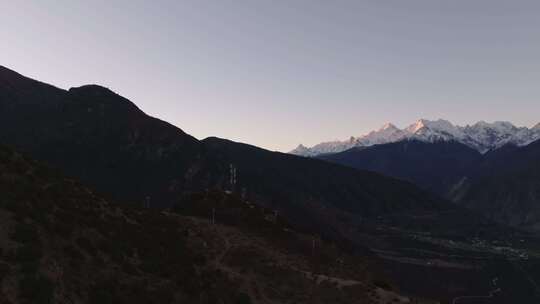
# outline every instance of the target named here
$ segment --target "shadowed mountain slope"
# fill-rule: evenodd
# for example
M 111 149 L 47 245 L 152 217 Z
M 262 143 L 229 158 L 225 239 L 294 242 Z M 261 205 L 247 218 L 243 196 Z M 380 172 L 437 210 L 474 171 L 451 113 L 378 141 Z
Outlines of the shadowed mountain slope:
M 527 146 L 518 148 L 512 146 L 506 147 L 500 151 L 494 151 L 491 155 L 487 155 L 485 159 L 460 186 L 455 188 L 451 194 L 454 200 L 463 205 L 480 211 L 486 215 L 506 224 L 536 229 L 540 229 L 540 140 Z
M 379 145 L 363 148 L 354 148 L 340 153 L 323 155 L 318 158 L 364 170 L 369 170 L 397 178 L 410 181 L 423 188 L 438 194 L 444 195 L 448 188 L 467 173 L 471 166 L 479 162 L 482 156 L 479 152 L 463 144 L 453 141 L 443 141 L 432 143 L 413 140 L 407 140 L 399 142 Z
M 439 142 L 431 143 L 405 140 L 405 141 L 363 148 L 354 148 L 340 153 L 323 155 L 317 158 L 364 170 L 369 170 L 382 174 L 409 181 L 424 189 L 440 195 L 502 223 L 527 228 L 540 229 L 540 142 L 534 142 L 526 146 L 520 147 L 510 144 L 489 152 L 483 155 L 473 149 L 456 142 Z
M 174 126 L 145 114 L 128 100 L 103 87 L 92 85 L 63 90 L 27 78 L 5 68 L 0 68 L 0 141 L 9 144 L 39 160 L 47 162 L 115 199 L 142 203 L 148 197 L 152 206 L 170 206 L 181 193 L 211 188 L 230 189 L 230 164 L 238 168 L 238 181 L 234 189 L 239 192 L 245 188 L 248 194 L 256 197 L 257 201 L 282 211 L 299 224 L 320 227 L 320 221 L 333 222 L 338 215 L 367 216 L 390 212 L 415 212 L 421 210 L 439 210 L 445 204 L 409 184 L 378 175 L 324 162 L 264 150 L 247 145 L 211 138 L 201 142 Z

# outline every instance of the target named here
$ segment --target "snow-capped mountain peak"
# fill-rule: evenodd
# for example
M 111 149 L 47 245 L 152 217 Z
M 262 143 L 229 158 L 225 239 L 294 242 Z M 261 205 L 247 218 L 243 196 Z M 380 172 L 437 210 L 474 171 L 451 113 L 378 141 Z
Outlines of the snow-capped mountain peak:
M 383 125 L 378 131 L 391 130 L 399 130 L 394 124 L 390 123 L 387 123 Z
M 510 133 L 515 132 L 518 128 L 511 123 L 506 121 L 496 121 L 492 123 L 488 123 L 484 121 L 480 121 L 471 126 L 465 126 L 470 128 L 474 128 L 478 130 L 492 130 L 498 133 Z
M 526 143 L 531 135 L 531 131 L 527 128 L 519 128 L 513 125 L 512 123 L 504 121 L 498 121 L 491 123 L 481 121 L 469 126 L 461 127 L 466 136 L 462 141 L 464 143 L 474 148 L 483 153 L 500 147 L 507 144 L 511 144 L 522 145 Z
M 356 142 L 355 146 L 369 146 L 377 144 L 381 144 L 389 142 L 398 141 L 403 139 L 408 135 L 402 130 L 401 130 L 391 123 L 387 123 L 380 128 L 376 131 L 372 131 L 365 135 L 356 138 Z
M 407 140 L 417 140 L 426 142 L 449 141 L 456 141 L 469 146 L 483 153 L 500 147 L 507 144 L 512 144 L 520 146 L 526 145 L 536 140 L 540 140 L 540 123 L 533 128 L 519 127 L 514 126 L 512 123 L 504 121 L 498 121 L 491 123 L 480 121 L 472 125 L 463 126 L 457 126 L 446 120 L 441 119 L 435 120 L 420 119 L 402 130 L 391 123 L 387 123 L 377 130 L 369 132 L 368 134 L 358 137 L 352 137 L 348 140 L 342 141 L 325 142 L 314 146 L 310 148 L 301 145 L 289 153 L 306 156 L 314 156 L 322 154 L 340 152 L 355 147 L 365 147 L 379 144 L 383 144 Z
M 313 154 L 309 151 L 311 150 L 302 144 L 301 144 L 296 147 L 296 148 L 289 152 L 291 154 L 306 156 L 313 156 Z
M 423 139 L 431 141 L 439 139 L 449 139 L 452 137 L 462 137 L 462 133 L 460 129 L 455 126 L 450 122 L 446 120 L 440 119 L 434 121 L 423 119 L 421 119 L 416 122 L 405 129 L 408 132 L 414 137 L 419 137 L 419 139 Z
M 414 133 L 426 127 L 427 122 L 428 121 L 424 119 L 420 119 L 406 128 L 406 132 L 407 131 L 411 133 Z

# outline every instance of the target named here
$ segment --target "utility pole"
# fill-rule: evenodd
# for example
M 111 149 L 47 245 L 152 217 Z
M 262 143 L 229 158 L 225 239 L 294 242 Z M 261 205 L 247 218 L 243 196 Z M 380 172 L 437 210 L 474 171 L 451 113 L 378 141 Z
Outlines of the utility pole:
M 322 246 L 320 246 L 321 239 L 320 241 L 320 236 L 313 236 L 312 239 L 312 247 L 313 253 L 315 253 L 315 249 Z
M 150 200 L 151 200 L 150 196 L 146 196 L 145 200 L 144 207 L 145 208 L 149 209 L 150 207 Z
M 215 208 L 212 208 L 212 225 L 215 225 Z
M 234 192 L 237 181 L 237 169 L 231 162 L 230 167 L 230 181 L 231 191 Z
M 241 199 L 245 201 L 247 197 L 247 189 L 244 187 L 243 186 L 241 193 Z

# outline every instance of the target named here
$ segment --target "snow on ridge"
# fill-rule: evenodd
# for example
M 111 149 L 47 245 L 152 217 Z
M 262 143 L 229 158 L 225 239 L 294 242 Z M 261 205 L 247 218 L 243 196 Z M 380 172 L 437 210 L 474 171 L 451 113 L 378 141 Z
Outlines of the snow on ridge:
M 352 137 L 348 140 L 342 141 L 323 142 L 310 148 L 300 145 L 295 149 L 289 153 L 308 157 L 329 153 L 338 153 L 356 147 L 366 147 L 379 144 L 383 144 L 413 139 L 426 142 L 449 141 L 457 141 L 477 150 L 482 153 L 495 149 L 507 144 L 514 144 L 519 146 L 523 146 L 540 139 L 540 123 L 530 129 L 526 127 L 516 127 L 512 123 L 504 121 L 498 121 L 491 123 L 480 121 L 472 125 L 461 126 L 457 126 L 446 120 L 441 119 L 435 120 L 421 119 L 401 130 L 391 123 L 387 123 L 379 129 L 368 133 L 359 137 Z

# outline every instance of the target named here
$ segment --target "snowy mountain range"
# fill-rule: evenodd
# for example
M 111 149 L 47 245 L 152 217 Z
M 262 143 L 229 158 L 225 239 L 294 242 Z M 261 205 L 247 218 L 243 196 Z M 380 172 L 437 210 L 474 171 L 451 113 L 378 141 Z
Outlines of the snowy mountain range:
M 330 153 L 338 153 L 356 147 L 366 147 L 379 144 L 383 144 L 408 140 L 417 140 L 425 142 L 450 141 L 456 141 L 462 143 L 475 149 L 482 153 L 496 149 L 507 144 L 513 144 L 519 146 L 523 146 L 540 139 L 540 123 L 531 128 L 523 127 L 517 127 L 511 123 L 500 121 L 489 123 L 482 121 L 476 123 L 472 125 L 460 126 L 455 125 L 448 121 L 441 119 L 432 121 L 424 119 L 421 119 L 401 130 L 389 122 L 379 129 L 362 136 L 354 137 L 344 141 L 338 141 L 324 142 L 311 147 L 307 147 L 300 145 L 289 153 L 303 156 L 313 156 Z

